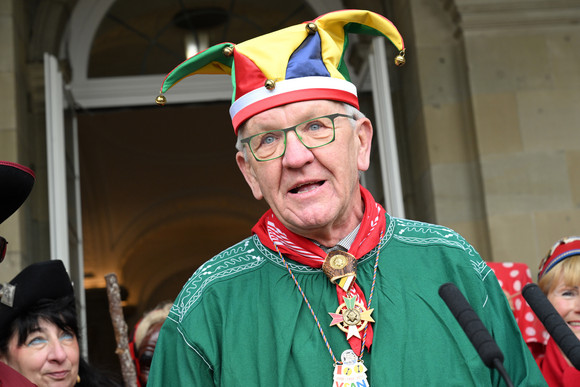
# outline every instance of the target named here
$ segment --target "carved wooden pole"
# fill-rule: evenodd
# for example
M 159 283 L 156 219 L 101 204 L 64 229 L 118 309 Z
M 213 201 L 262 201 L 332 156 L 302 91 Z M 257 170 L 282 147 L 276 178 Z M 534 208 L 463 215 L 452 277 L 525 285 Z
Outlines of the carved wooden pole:
M 119 357 L 121 365 L 122 374 L 125 386 L 130 387 L 137 387 L 137 379 L 135 367 L 129 350 L 128 335 L 128 328 L 124 316 L 121 304 L 120 290 L 116 274 L 110 273 L 105 276 L 107 287 L 107 292 L 109 304 L 109 309 L 115 334 L 117 345 L 116 353 Z

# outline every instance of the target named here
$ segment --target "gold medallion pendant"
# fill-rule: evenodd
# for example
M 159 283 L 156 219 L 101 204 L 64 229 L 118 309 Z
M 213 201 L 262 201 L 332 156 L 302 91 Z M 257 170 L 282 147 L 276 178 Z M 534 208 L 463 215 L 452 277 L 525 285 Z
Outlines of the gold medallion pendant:
M 356 302 L 356 297 L 348 297 L 343 297 L 344 303 L 340 304 L 335 313 L 328 312 L 332 318 L 331 326 L 337 325 L 343 332 L 347 333 L 347 340 L 354 336 L 361 339 L 359 332 L 365 328 L 369 322 L 374 322 L 374 319 L 370 316 L 374 309 L 366 309 L 363 304 Z
M 348 292 L 356 279 L 356 271 L 357 261 L 353 255 L 347 252 L 339 250 L 334 250 L 328 254 L 323 264 L 322 269 L 332 283 L 338 285 L 346 292 Z

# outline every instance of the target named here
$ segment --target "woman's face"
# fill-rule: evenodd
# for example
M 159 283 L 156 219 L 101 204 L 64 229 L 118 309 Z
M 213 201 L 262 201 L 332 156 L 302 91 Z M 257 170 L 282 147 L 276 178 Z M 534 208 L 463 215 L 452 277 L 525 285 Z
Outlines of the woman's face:
M 13 368 L 39 387 L 69 387 L 74 385 L 77 380 L 79 361 L 79 348 L 77 339 L 74 333 L 65 332 L 52 323 L 40 319 L 38 330 L 31 332 L 27 337 L 23 345 L 18 346 L 18 335 L 16 331 L 9 340 L 7 354 L 0 359 Z
M 566 285 L 562 279 L 560 279 L 555 287 L 548 294 L 548 299 L 578 338 L 580 339 L 580 284 L 577 286 Z

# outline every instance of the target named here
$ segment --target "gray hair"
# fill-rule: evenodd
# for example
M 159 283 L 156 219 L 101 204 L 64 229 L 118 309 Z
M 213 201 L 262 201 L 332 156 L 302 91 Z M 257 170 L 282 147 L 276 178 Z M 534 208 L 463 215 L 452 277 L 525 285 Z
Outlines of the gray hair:
M 349 104 L 345 103 L 341 103 L 343 107 L 345 114 L 353 116 L 353 119 L 348 120 L 352 123 L 353 130 L 354 128 L 354 122 L 360 119 L 366 117 L 360 110 L 353 106 Z M 247 152 L 247 148 L 240 142 L 244 138 L 244 134 L 246 123 L 244 122 L 238 129 L 237 139 L 235 147 L 238 151 L 242 152 L 245 160 L 248 161 Z

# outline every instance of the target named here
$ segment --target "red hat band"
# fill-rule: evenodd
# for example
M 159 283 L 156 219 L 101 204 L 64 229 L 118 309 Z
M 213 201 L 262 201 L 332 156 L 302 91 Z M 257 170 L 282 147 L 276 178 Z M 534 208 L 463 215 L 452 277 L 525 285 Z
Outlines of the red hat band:
M 542 261 L 540 264 L 538 276 L 538 280 L 553 268 L 559 263 L 568 258 L 575 256 L 580 255 L 580 237 L 567 237 L 558 241 L 551 249 L 546 257 Z

